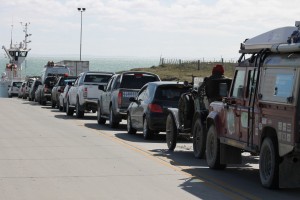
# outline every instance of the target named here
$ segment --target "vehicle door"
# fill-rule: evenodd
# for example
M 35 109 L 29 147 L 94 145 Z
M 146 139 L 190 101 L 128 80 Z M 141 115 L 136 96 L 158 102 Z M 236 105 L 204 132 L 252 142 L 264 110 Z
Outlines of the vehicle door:
M 103 114 L 109 114 L 109 108 L 110 98 L 110 94 L 112 90 L 112 86 L 115 79 L 115 76 L 113 76 L 109 81 L 107 86 L 105 90 L 102 94 L 101 97 L 102 97 L 100 101 L 101 101 L 101 110 Z
M 71 105 L 75 105 L 76 103 L 77 88 L 79 87 L 79 84 L 81 76 L 79 76 L 76 80 L 74 84 L 75 85 L 71 87 L 68 93 L 69 98 L 69 102 Z
M 225 114 L 227 121 L 226 119 L 227 124 L 225 125 L 226 127 L 226 137 L 228 137 L 232 139 L 239 140 L 242 138 L 242 128 L 241 130 L 240 125 L 241 123 L 243 128 L 248 126 L 248 122 L 247 117 L 248 116 L 247 112 L 245 112 L 245 107 L 244 95 L 246 88 L 246 68 L 239 68 L 237 67 L 235 72 L 234 81 L 232 84 L 231 90 L 228 98 L 227 99 L 227 104 L 225 107 Z M 246 113 L 247 115 L 247 116 L 244 114 Z
M 135 100 L 137 100 L 131 104 L 131 117 L 133 126 L 137 128 L 142 128 L 143 126 L 143 116 L 145 111 L 145 107 L 147 107 L 145 104 L 145 99 L 147 98 L 148 86 L 149 85 L 146 85 L 140 90 Z

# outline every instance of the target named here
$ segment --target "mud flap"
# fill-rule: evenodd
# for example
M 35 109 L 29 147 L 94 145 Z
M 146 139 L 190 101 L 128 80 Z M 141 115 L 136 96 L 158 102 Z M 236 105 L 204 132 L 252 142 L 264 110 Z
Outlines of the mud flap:
M 293 188 L 300 187 L 300 157 L 299 155 L 297 156 L 289 155 L 284 157 L 281 163 L 279 165 L 279 188 Z
M 220 144 L 220 163 L 223 164 L 241 164 L 242 162 L 241 150 L 238 148 L 234 147 L 224 144 Z

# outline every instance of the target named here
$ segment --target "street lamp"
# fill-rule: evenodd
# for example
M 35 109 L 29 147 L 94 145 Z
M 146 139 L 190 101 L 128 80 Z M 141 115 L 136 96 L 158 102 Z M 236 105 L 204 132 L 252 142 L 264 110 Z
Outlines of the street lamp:
M 81 60 L 81 56 L 82 42 L 82 12 L 83 12 L 87 9 L 85 8 L 78 8 L 78 10 L 81 14 L 81 22 L 80 37 L 80 62 Z

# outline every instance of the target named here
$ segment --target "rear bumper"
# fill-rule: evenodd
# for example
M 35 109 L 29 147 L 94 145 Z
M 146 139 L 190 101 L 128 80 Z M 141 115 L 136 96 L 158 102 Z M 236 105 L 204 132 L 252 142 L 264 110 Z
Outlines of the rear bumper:
M 166 127 L 166 122 L 167 116 L 163 114 L 159 114 L 158 113 L 154 114 L 150 114 L 147 118 L 148 125 L 151 130 L 158 131 L 165 131 Z
M 118 118 L 123 119 L 127 119 L 127 108 L 118 108 L 115 114 Z

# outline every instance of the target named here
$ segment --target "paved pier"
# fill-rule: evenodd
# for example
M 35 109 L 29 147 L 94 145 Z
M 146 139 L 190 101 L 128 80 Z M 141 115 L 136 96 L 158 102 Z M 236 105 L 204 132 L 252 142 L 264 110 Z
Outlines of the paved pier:
M 1 112 L 0 117 L 0 200 L 16 199 L 29 200 L 63 200 L 122 199 L 165 199 L 224 199 L 230 199 L 226 193 L 212 191 L 210 187 L 201 184 L 195 188 L 189 187 L 190 176 L 171 167 L 141 151 L 110 136 L 108 130 L 99 130 L 86 127 L 85 122 L 98 126 L 95 115 L 79 121 L 74 117 L 67 117 L 63 114 L 47 106 L 41 106 L 36 103 L 15 98 L 11 99 L 1 98 L 0 103 Z

